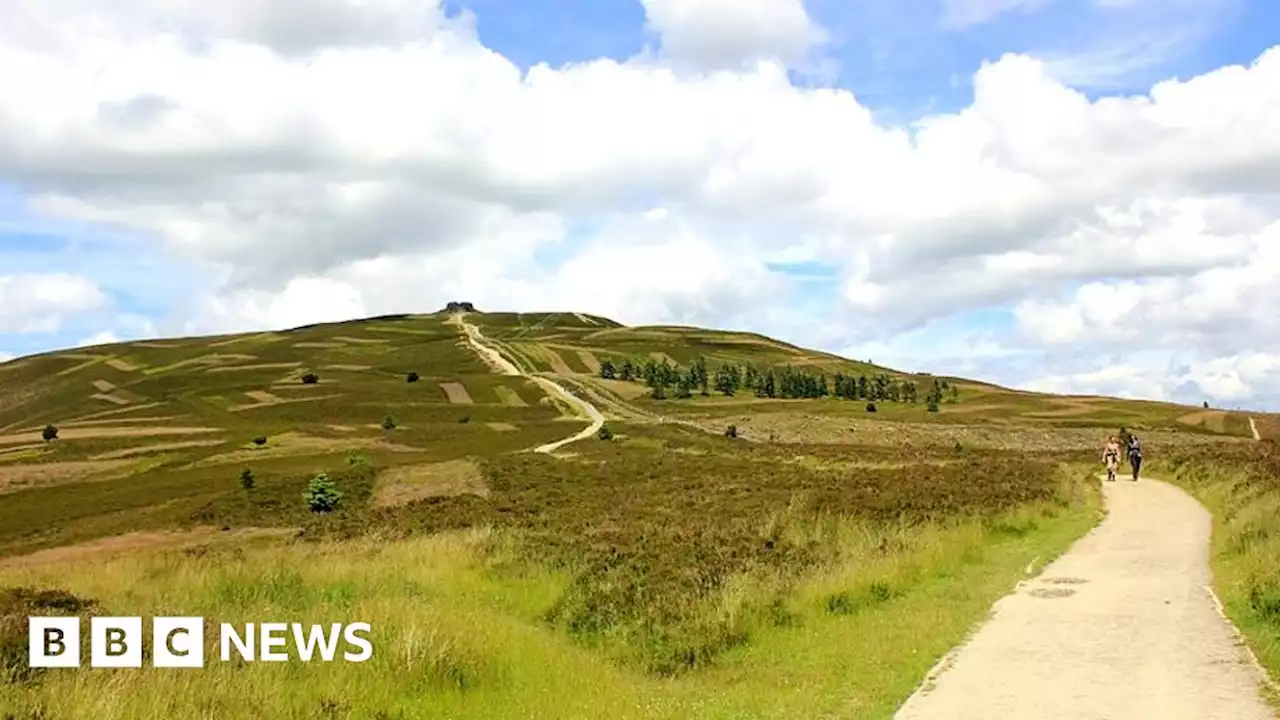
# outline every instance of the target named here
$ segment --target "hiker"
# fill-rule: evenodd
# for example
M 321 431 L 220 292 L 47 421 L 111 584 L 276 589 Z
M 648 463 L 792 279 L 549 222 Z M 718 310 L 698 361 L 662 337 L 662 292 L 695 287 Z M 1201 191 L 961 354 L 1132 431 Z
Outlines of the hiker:
M 1139 474 L 1142 461 L 1142 451 L 1140 443 L 1136 435 L 1130 435 L 1127 451 L 1129 461 L 1132 471 L 1132 480 L 1136 482 L 1139 478 Z
M 1102 458 L 1107 470 L 1107 481 L 1115 481 L 1118 466 L 1121 447 L 1115 435 L 1109 437 L 1108 441 L 1104 447 Z

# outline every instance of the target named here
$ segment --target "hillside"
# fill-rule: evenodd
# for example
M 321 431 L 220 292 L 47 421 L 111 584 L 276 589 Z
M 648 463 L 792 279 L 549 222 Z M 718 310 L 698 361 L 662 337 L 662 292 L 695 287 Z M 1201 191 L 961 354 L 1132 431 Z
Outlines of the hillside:
M 0 685 L 0 708 L 26 716 L 83 716 L 109 692 L 122 717 L 169 718 L 192 706 L 217 707 L 225 717 L 331 717 L 338 706 L 354 717 L 416 717 L 424 707 L 456 717 L 769 717 L 820 716 L 885 717 L 1028 567 L 1059 553 L 1097 521 L 1100 499 L 1093 473 L 1100 441 L 1123 425 L 1140 431 L 1155 462 L 1182 456 L 1267 463 L 1244 415 L 1169 404 L 1020 392 L 972 381 L 897 372 L 746 333 L 677 327 L 625 327 L 608 319 L 573 313 L 512 314 L 467 312 L 383 317 L 274 332 L 123 343 L 49 353 L 0 364 L 0 678 L 25 646 L 23 617 L 47 602 L 123 615 L 193 613 L 227 619 L 360 616 L 378 627 L 375 661 L 334 674 L 291 666 L 291 693 L 276 693 L 271 668 L 211 668 L 210 680 L 174 686 L 159 673 L 135 673 L 124 688 L 69 674 Z M 1273 415 L 1256 417 L 1265 433 L 1276 426 Z

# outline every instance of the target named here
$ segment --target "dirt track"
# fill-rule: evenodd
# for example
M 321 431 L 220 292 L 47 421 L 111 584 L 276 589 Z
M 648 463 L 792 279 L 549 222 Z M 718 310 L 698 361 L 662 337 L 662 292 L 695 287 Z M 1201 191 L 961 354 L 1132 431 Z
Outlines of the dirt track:
M 534 448 L 536 452 L 549 454 L 567 444 L 591 437 L 597 433 L 604 423 L 604 417 L 594 405 L 587 401 L 574 395 L 562 386 L 550 379 L 539 376 L 528 376 L 551 394 L 558 395 L 570 404 L 582 410 L 591 421 L 586 428 L 572 436 Z M 525 375 L 517 367 L 503 356 L 499 351 L 488 345 L 478 327 L 465 321 L 461 315 L 455 315 L 455 322 L 463 328 L 469 344 L 489 365 L 502 374 L 512 376 Z
M 1208 559 L 1211 517 L 1194 499 L 1171 485 L 1146 479 L 1104 484 L 1109 513 L 1102 524 L 1037 577 L 997 603 L 991 619 L 967 643 L 950 656 L 895 716 L 898 720 L 1005 718 L 1080 720 L 1134 718 L 1204 720 L 1274 720 L 1260 694 L 1264 679 L 1211 595 Z

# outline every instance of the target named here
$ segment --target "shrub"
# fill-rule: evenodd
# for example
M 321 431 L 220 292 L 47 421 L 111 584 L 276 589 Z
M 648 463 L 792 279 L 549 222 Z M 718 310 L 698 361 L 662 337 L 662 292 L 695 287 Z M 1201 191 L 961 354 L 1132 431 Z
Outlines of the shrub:
M 43 430 L 42 435 L 44 441 L 48 442 L 57 439 L 58 433 L 57 427 L 49 423 Z
M 312 478 L 303 497 L 312 513 L 324 513 L 333 511 L 338 507 L 342 496 L 326 473 L 321 473 Z
M 253 444 L 260 447 L 263 446 L 267 443 L 267 436 L 257 436 L 252 439 Z
M 865 408 L 866 412 L 871 413 L 877 412 L 877 408 L 875 402 L 868 402 Z
M 1209 409 L 1210 405 L 1208 401 L 1204 401 L 1203 404 L 1203 408 L 1205 409 Z
M 611 440 L 614 436 L 611 430 L 606 426 L 602 425 L 597 434 L 598 439 L 605 441 Z
M 253 490 L 255 483 L 255 478 L 251 469 L 245 468 L 240 475 L 240 483 L 243 489 L 248 490 Z
M 732 424 L 727 426 L 724 435 L 729 438 L 738 438 L 738 430 L 736 426 Z
M 936 413 L 940 412 L 940 408 L 939 403 L 935 400 L 930 400 L 927 405 L 927 411 L 931 413 Z
M 953 451 L 957 454 L 962 454 L 964 449 L 962 445 L 958 439 L 954 444 Z
M 464 424 L 469 423 L 471 415 L 467 414 L 460 417 L 458 421 L 460 424 Z
M 357 467 L 366 465 L 368 461 L 366 457 L 359 453 L 352 451 L 347 455 L 347 462 L 349 466 Z
M 396 427 L 396 423 L 394 419 L 391 415 L 386 415 L 381 423 L 381 427 L 385 430 L 394 430 Z
M 301 382 L 304 384 L 318 384 L 319 379 L 318 375 L 312 372 L 308 372 L 301 377 Z
M 406 383 L 415 383 L 419 381 L 420 377 L 418 373 L 411 371 L 406 376 Z

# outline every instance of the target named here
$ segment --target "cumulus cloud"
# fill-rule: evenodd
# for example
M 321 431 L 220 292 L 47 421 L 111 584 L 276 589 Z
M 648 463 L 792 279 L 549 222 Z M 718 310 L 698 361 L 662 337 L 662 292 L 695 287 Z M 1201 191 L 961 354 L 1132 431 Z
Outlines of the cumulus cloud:
M 1217 349 L 1191 370 L 1145 369 L 1166 395 L 1190 384 L 1236 394 L 1213 361 L 1280 352 L 1280 328 L 1258 308 L 1274 307 L 1276 229 L 1280 206 L 1280 48 L 1242 65 L 1157 84 L 1144 94 L 1093 99 L 1071 88 L 1042 59 L 1007 54 L 976 71 L 971 105 L 906 126 L 884 125 L 847 90 L 797 87 L 787 72 L 822 36 L 798 0 L 646 0 L 649 27 L 661 37 L 661 52 L 624 62 L 603 60 L 524 71 L 480 43 L 466 18 L 446 18 L 437 2 L 327 0 L 301 13 L 289 2 L 171 3 L 20 0 L 0 46 L 0 177 L 17 187 L 38 214 L 112 226 L 226 270 L 227 284 L 201 301 L 188 326 L 213 332 L 341 319 L 366 313 L 422 311 L 462 296 L 498 309 L 583 309 L 635 322 L 672 321 L 743 325 L 840 347 L 890 347 L 893 337 L 936 320 L 990 307 L 1015 306 L 1016 332 L 998 342 L 1032 348 L 1176 349 L 1190 341 Z M 816 312 L 798 285 L 766 264 L 780 257 L 836 267 L 836 305 Z M 1054 367 L 1041 373 L 1044 383 L 1085 388 L 1123 376 L 1092 376 L 1098 368 Z M 0 325 L 34 328 L 57 312 L 0 302 Z M 949 11 L 973 23 L 1025 2 L 948 2 Z M 1271 376 L 1250 366 L 1233 370 L 1243 387 L 1258 388 Z
M 811 48 L 825 39 L 825 32 L 812 20 L 801 0 L 641 0 L 646 12 L 648 27 L 660 36 L 662 51 L 667 58 L 700 70 L 737 69 L 760 60 L 778 59 L 790 64 L 802 62 Z
M 25 274 L 0 276 L 0 332 L 36 333 L 57 331 L 66 317 L 98 308 L 105 304 L 107 298 L 92 281 L 83 277 L 61 273 L 46 274 Z

